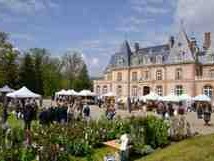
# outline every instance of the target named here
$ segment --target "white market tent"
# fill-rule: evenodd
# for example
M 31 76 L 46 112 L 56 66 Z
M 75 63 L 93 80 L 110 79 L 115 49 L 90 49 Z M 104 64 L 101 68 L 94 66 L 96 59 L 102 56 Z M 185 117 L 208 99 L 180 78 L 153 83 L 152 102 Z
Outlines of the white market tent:
M 193 98 L 195 99 L 192 100 L 196 101 L 207 102 L 211 102 L 211 101 L 210 97 L 207 96 L 203 94 L 201 95 L 199 95 Z
M 59 96 L 60 95 L 66 95 L 67 93 L 67 91 L 63 89 L 61 90 L 60 91 L 55 93 L 55 95 Z
M 16 91 L 15 90 L 11 88 L 7 85 L 3 86 L 1 89 L 0 87 L 0 92 L 3 93 L 8 93 Z
M 179 96 L 180 101 L 191 101 L 192 99 L 192 97 L 187 94 L 183 94 Z
M 110 92 L 105 94 L 101 95 L 104 97 L 116 97 L 116 94 L 112 92 Z
M 159 100 L 161 97 L 157 94 L 153 92 L 150 92 L 150 93 L 142 97 L 146 100 L 153 100 L 151 101 Z
M 84 97 L 91 96 L 95 96 L 97 95 L 89 90 L 83 90 L 79 92 L 78 95 L 79 96 L 86 96 Z
M 78 94 L 79 93 L 72 89 L 68 90 L 66 92 L 68 96 L 77 96 Z
M 35 93 L 31 91 L 24 86 L 25 87 L 23 87 L 20 89 L 11 93 L 9 93 L 5 96 L 12 98 L 41 98 L 41 95 Z
M 169 94 L 169 95 L 162 97 L 160 100 L 167 102 L 180 102 L 180 100 L 179 96 L 173 94 Z

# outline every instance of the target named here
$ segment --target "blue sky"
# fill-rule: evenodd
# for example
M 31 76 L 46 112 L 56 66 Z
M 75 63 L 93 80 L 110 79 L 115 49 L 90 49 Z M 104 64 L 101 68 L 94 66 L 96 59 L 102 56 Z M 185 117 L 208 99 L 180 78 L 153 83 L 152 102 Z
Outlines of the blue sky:
M 187 30 L 191 30 L 191 34 L 201 35 L 199 34 L 208 30 L 214 30 L 214 25 L 207 27 L 210 23 L 214 24 L 212 18 L 211 14 L 214 8 L 213 0 L 207 0 L 209 5 L 204 5 L 204 0 L 0 0 L 0 30 L 10 33 L 11 39 L 17 48 L 23 50 L 34 47 L 48 48 L 55 56 L 61 55 L 69 50 L 73 50 L 81 52 L 88 66 L 91 75 L 95 76 L 100 75 L 107 64 L 111 55 L 117 50 L 122 42 L 126 39 L 131 43 L 138 41 L 141 47 L 151 45 L 167 42 L 169 36 L 175 33 L 179 20 L 184 20 Z

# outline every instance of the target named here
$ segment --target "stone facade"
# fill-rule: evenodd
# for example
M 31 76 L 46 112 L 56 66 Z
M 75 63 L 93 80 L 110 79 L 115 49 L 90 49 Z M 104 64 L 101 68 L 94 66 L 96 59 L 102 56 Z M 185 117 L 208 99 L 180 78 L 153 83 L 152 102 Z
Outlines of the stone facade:
M 198 47 L 195 38 L 189 38 L 184 29 L 181 29 L 176 37 L 171 37 L 168 44 L 144 48 L 139 48 L 139 44 L 136 43 L 134 51 L 132 51 L 127 40 L 122 45 L 120 51 L 112 55 L 110 62 L 104 73 L 104 78 L 99 80 L 94 80 L 94 90 L 99 96 L 108 92 L 116 93 L 118 97 L 123 96 L 127 97 L 128 96 L 135 97 L 145 95 L 152 91 L 156 92 L 160 95 L 167 95 L 173 93 L 177 94 L 186 93 L 191 96 L 195 96 L 203 93 L 213 98 L 214 76 L 214 53 L 209 33 L 205 33 L 205 40 L 206 42 L 202 50 Z

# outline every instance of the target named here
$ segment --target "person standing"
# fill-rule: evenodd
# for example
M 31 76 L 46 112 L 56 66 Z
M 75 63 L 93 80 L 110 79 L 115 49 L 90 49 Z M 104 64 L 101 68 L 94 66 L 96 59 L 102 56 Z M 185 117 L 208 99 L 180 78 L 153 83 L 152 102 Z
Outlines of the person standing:
M 196 110 L 197 110 L 197 115 L 198 119 L 202 119 L 203 117 L 203 107 L 202 103 L 199 103 Z
M 129 157 L 129 153 L 128 149 L 129 139 L 127 134 L 123 134 L 120 139 L 121 143 L 120 150 L 120 161 L 128 161 Z
M 90 108 L 87 103 L 86 103 L 83 109 L 83 116 L 86 121 L 89 121 L 90 115 Z
M 207 124 L 208 126 L 211 119 L 211 115 L 212 111 L 211 104 L 205 103 L 204 104 L 203 110 L 204 108 L 203 112 L 204 116 L 205 127 Z

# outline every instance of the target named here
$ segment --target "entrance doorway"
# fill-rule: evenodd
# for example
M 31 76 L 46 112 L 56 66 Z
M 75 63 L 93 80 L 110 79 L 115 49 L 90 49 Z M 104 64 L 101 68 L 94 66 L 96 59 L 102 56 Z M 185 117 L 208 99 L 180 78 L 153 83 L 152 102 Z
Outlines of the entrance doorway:
M 150 93 L 150 87 L 146 86 L 144 86 L 143 89 L 143 95 L 146 95 Z

